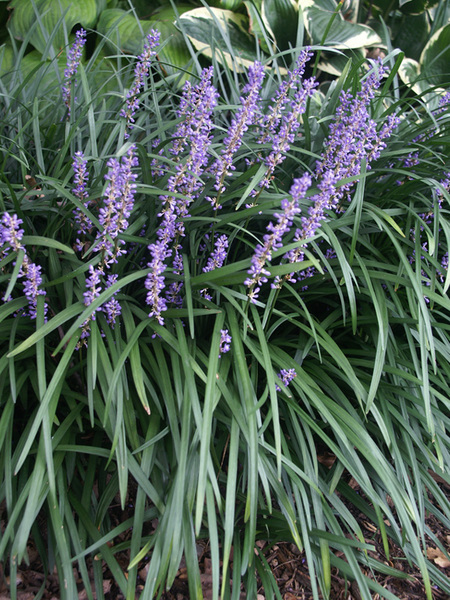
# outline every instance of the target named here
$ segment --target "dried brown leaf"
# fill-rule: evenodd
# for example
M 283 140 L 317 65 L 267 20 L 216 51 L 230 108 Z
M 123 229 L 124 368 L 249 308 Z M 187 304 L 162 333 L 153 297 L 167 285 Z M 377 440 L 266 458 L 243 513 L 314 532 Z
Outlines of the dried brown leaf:
M 427 557 L 435 562 L 439 566 L 443 568 L 450 568 L 450 561 L 448 557 L 438 548 L 433 548 L 429 547 L 427 550 Z

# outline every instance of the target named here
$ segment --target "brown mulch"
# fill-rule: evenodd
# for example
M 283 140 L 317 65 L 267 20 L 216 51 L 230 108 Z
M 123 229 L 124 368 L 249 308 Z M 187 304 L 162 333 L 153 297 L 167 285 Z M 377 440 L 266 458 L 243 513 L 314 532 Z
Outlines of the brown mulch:
M 367 569 L 364 575 L 374 578 L 380 586 L 394 594 L 401 600 L 425 600 L 426 596 L 421 574 L 416 567 L 409 565 L 400 549 L 390 541 L 389 560 L 385 555 L 380 532 L 363 514 L 358 512 L 353 506 L 349 507 L 357 519 L 365 536 L 365 541 L 375 547 L 375 551 L 367 552 L 371 557 L 406 574 L 409 578 L 399 578 L 372 572 Z M 283 600 L 309 600 L 313 598 L 310 577 L 304 555 L 294 544 L 286 542 L 271 544 L 260 541 L 256 550 L 262 553 L 270 567 Z M 42 600 L 58 600 L 60 596 L 59 591 L 59 582 L 56 573 L 44 575 L 42 565 L 36 549 L 30 541 L 29 549 L 29 565 L 20 565 L 17 575 L 17 600 L 33 600 L 38 592 L 43 589 Z M 330 600 L 360 600 L 360 595 L 356 584 L 347 580 L 335 567 L 332 571 Z M 203 592 L 205 600 L 212 599 L 212 581 L 211 564 L 207 542 L 199 542 L 197 546 Z M 161 596 L 162 600 L 189 600 L 189 594 L 186 567 L 182 561 L 171 590 Z M 449 555 L 450 553 L 450 530 L 444 528 L 434 516 L 429 514 L 426 520 L 428 527 L 437 537 Z M 125 600 L 105 564 L 103 589 L 105 600 Z M 443 574 L 450 579 L 450 561 L 431 541 L 428 550 L 428 558 L 434 561 Z M 0 562 L 0 600 L 10 600 L 9 588 L 10 582 L 5 566 Z M 145 558 L 140 565 L 136 596 L 137 600 L 144 587 L 149 559 Z M 125 572 L 129 561 L 129 552 L 117 552 L 116 557 Z M 433 600 L 450 600 L 450 595 L 433 586 Z M 88 599 L 75 564 L 74 568 L 79 584 L 78 600 Z M 112 511 L 116 525 L 127 516 L 117 507 Z M 256 598 L 249 600 L 265 600 L 264 589 L 260 586 Z M 130 532 L 126 532 L 115 543 L 123 542 L 130 536 Z M 372 600 L 379 600 L 380 596 L 374 592 Z M 158 525 L 154 522 L 148 525 L 153 529 Z M 242 591 L 240 599 L 244 600 L 247 596 Z M 336 552 L 336 556 L 343 558 L 343 553 Z M 446 493 L 450 495 L 450 489 L 445 489 Z

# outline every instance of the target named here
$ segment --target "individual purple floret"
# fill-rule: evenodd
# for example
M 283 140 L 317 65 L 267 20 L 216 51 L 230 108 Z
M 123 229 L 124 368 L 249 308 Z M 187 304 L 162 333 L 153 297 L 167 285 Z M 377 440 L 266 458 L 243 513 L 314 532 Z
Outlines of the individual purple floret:
M 68 116 L 70 116 L 71 104 L 71 94 L 72 88 L 76 82 L 73 78 L 76 76 L 82 56 L 83 48 L 86 42 L 86 31 L 82 28 L 76 32 L 75 41 L 69 49 L 67 57 L 67 65 L 64 74 L 64 84 L 62 90 L 63 100 L 68 110 Z
M 73 162 L 74 180 L 75 187 L 71 190 L 79 201 L 87 208 L 89 207 L 88 195 L 86 188 L 88 178 L 87 165 L 87 161 L 84 156 L 83 152 L 80 151 L 75 153 Z M 81 210 L 77 208 L 73 212 L 77 224 L 79 228 L 77 231 L 78 235 L 83 237 L 91 230 L 93 226 L 92 222 L 86 214 Z M 75 246 L 78 251 L 83 251 L 84 242 L 77 237 Z
M 244 282 L 246 286 L 250 288 L 248 294 L 250 301 L 255 302 L 258 297 L 261 288 L 261 284 L 267 282 L 271 272 L 264 266 L 271 261 L 273 251 L 277 250 L 283 246 L 283 238 L 289 231 L 293 223 L 294 217 L 301 212 L 298 201 L 304 197 L 311 183 L 310 175 L 306 174 L 300 179 L 296 179 L 290 190 L 291 199 L 284 199 L 281 203 L 282 213 L 273 213 L 277 223 L 275 225 L 271 221 L 267 227 L 268 234 L 264 235 L 264 245 L 258 244 L 255 249 L 255 252 L 251 260 L 251 267 L 248 271 L 249 276 Z
M 256 121 L 257 116 L 259 116 L 260 89 L 264 78 L 264 66 L 257 61 L 248 68 L 248 83 L 243 89 L 243 94 L 241 97 L 241 105 L 233 119 L 227 135 L 223 142 L 224 147 L 221 152 L 221 156 L 215 161 L 211 168 L 211 172 L 215 177 L 215 189 L 218 193 L 217 197 L 210 200 L 215 210 L 220 208 L 219 200 L 220 196 L 225 190 L 224 181 L 226 176 L 230 175 L 235 168 L 233 164 L 233 158 L 235 154 L 241 146 L 244 133 L 248 130 L 249 126 Z
M 229 333 L 228 329 L 224 329 L 222 330 L 221 331 L 221 335 L 219 351 L 219 358 L 225 353 L 229 351 L 231 347 L 231 343 L 232 339 L 231 335 Z
M 122 109 L 120 115 L 126 119 L 125 131 L 124 138 L 129 138 L 131 129 L 133 129 L 135 120 L 134 116 L 139 107 L 139 100 L 138 96 L 144 86 L 149 73 L 153 58 L 156 54 L 155 48 L 159 45 L 160 33 L 152 29 L 146 39 L 143 52 L 138 58 L 134 73 L 135 77 L 132 85 L 127 94 L 126 105 L 126 109 Z
M 287 387 L 290 383 L 297 375 L 296 371 L 292 368 L 293 369 L 281 369 L 279 373 L 277 375 L 285 387 Z M 281 391 L 281 389 L 277 384 L 276 387 L 277 391 Z

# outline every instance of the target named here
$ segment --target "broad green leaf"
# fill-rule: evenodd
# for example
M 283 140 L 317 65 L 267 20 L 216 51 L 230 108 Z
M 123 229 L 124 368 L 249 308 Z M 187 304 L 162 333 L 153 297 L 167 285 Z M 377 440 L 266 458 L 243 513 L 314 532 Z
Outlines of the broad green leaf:
M 345 21 L 339 13 L 334 20 L 329 31 L 326 39 L 323 45 L 339 49 L 361 48 L 381 43 L 381 39 L 370 27 Z M 304 23 L 313 44 L 318 44 L 322 43 L 323 37 L 336 9 L 337 4 L 331 9 L 325 9 L 319 6 L 312 0 L 300 0 L 299 4 L 303 11 Z
M 30 42 L 38 50 L 43 53 L 47 45 L 48 38 L 52 35 L 52 46 L 58 52 L 65 46 L 66 40 L 63 23 L 56 29 L 56 25 L 63 20 L 67 35 L 75 25 L 79 24 L 86 28 L 92 28 L 95 24 L 99 13 L 104 7 L 104 0 L 60 0 L 56 2 L 52 0 L 13 0 L 9 7 L 12 11 L 9 26 L 11 32 L 14 37 L 20 40 L 24 39 L 30 29 L 34 27 Z
M 122 51 L 136 55 L 139 55 L 143 50 L 145 36 L 154 28 L 154 24 L 147 20 L 143 20 L 139 21 L 133 14 L 118 8 L 113 8 L 103 11 L 98 22 L 97 27 L 98 32 L 107 37 L 107 44 L 111 51 L 116 52 L 118 46 Z
M 7 73 L 11 71 L 14 65 L 14 52 L 10 43 L 5 43 L 0 48 L 0 77 L 3 77 L 5 73 Z
M 243 1 L 244 0 L 220 0 L 221 7 L 227 10 L 234 11 L 235 11 L 242 5 Z
M 277 47 L 281 50 L 286 50 L 291 46 L 295 46 L 298 22 L 298 4 L 293 0 L 263 0 L 262 5 L 262 13 L 270 28 L 274 36 Z
M 271 39 L 273 38 L 273 34 L 270 30 L 269 25 L 261 13 L 262 9 L 262 0 L 255 1 L 253 0 L 244 0 L 248 15 L 249 23 L 249 33 L 256 37 L 261 48 L 265 53 L 270 53 L 269 44 L 272 45 Z
M 430 28 L 429 21 L 426 14 L 423 14 L 415 16 L 403 17 L 401 24 L 398 28 L 397 32 L 392 42 L 393 46 L 399 48 L 404 51 L 406 56 L 415 60 L 419 60 L 423 48 L 428 40 L 430 32 Z
M 255 47 L 255 40 L 248 34 L 249 20 L 243 15 L 222 9 L 214 8 L 197 8 L 185 13 L 180 17 L 179 22 L 196 49 L 212 59 L 213 52 L 217 61 L 230 65 L 250 66 L 257 58 Z
M 421 72 L 421 65 L 415 60 L 409 58 L 405 58 L 399 68 L 399 75 L 403 82 L 410 86 L 415 93 L 419 95 L 426 92 L 429 86 Z
M 418 15 L 427 11 L 434 7 L 440 0 L 399 0 L 399 7 L 402 12 L 408 15 Z
M 191 55 L 187 47 L 182 34 L 177 28 L 175 23 L 178 15 L 182 15 L 191 9 L 191 5 L 181 4 L 176 6 L 176 11 L 171 7 L 164 7 L 153 15 L 150 20 L 152 26 L 160 32 L 162 44 L 158 54 L 159 59 L 164 63 L 162 66 L 168 73 L 173 73 L 177 71 L 176 67 L 185 68 L 191 60 Z
M 431 38 L 423 50 L 420 60 L 422 71 L 428 85 L 428 87 L 438 85 L 447 86 L 449 81 L 450 67 L 450 23 L 437 31 Z

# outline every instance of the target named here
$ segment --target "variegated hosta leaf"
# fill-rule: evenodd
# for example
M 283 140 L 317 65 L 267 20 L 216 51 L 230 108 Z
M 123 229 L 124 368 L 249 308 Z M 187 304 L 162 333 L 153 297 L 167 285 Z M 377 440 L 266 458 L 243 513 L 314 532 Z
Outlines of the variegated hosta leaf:
M 375 31 L 370 27 L 345 21 L 339 12 L 335 17 L 324 41 L 324 45 L 339 49 L 349 49 L 360 48 L 380 44 L 381 40 Z M 299 4 L 303 11 L 304 23 L 313 44 L 321 44 L 326 32 L 331 19 L 337 6 L 333 0 L 328 0 L 318 3 L 314 0 L 299 0 Z
M 450 23 L 437 31 L 431 38 L 423 50 L 420 58 L 421 68 L 428 85 L 448 85 L 450 68 Z
M 248 33 L 249 23 L 247 17 L 241 14 L 218 8 L 197 8 L 182 14 L 179 20 L 180 24 L 196 49 L 211 58 L 214 52 L 215 57 L 219 62 L 240 67 L 248 67 L 257 59 L 255 39 Z

